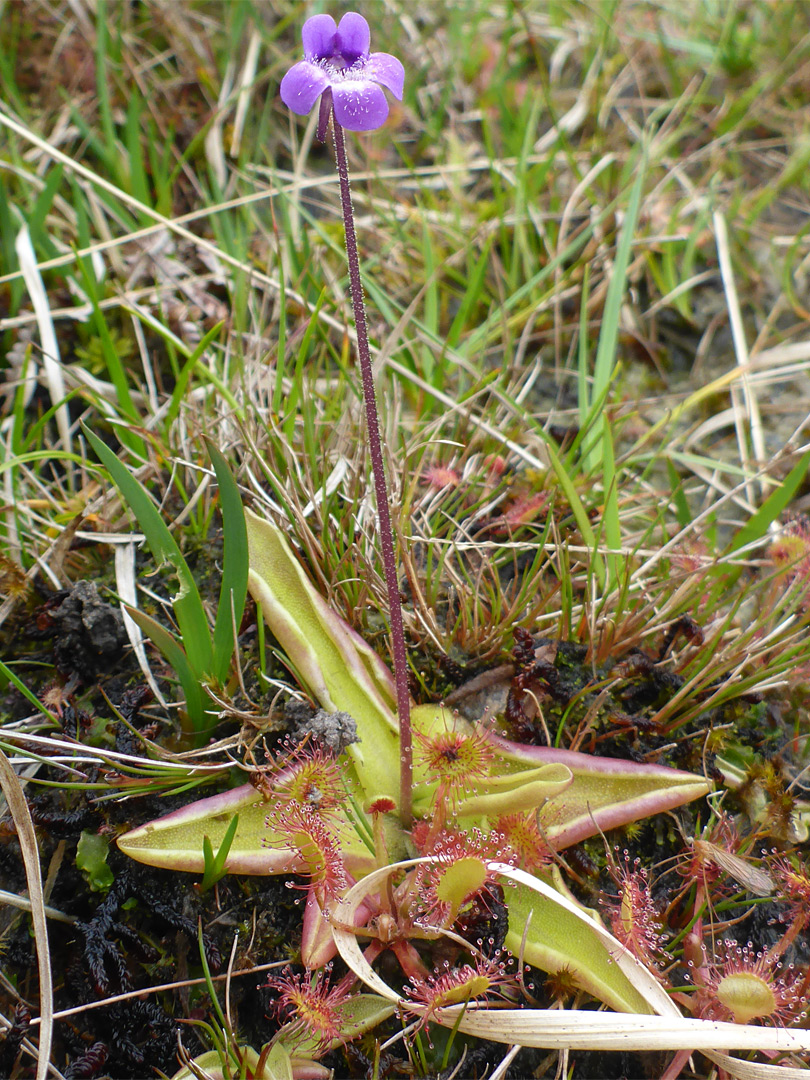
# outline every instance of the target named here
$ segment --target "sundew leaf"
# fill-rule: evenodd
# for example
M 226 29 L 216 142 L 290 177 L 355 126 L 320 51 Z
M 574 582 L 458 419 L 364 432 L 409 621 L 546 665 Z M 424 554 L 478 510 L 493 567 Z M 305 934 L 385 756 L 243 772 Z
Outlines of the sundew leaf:
M 344 1000 L 336 1002 L 333 1007 L 340 1020 L 341 1037 L 328 1045 L 334 1049 L 375 1028 L 396 1013 L 396 1007 L 390 1000 L 377 994 L 353 993 Z M 279 1031 L 275 1041 L 277 1045 L 282 1045 L 294 1061 L 304 1058 L 323 1054 L 323 1044 L 313 1038 L 309 1031 L 301 1027 L 300 1023 L 294 1021 Z

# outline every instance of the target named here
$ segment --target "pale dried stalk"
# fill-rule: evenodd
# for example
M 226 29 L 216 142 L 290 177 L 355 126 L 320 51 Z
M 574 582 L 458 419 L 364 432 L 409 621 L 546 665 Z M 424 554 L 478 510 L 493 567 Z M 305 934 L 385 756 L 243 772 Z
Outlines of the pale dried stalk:
M 26 875 L 37 954 L 40 996 L 40 1031 L 37 1063 L 36 1080 L 45 1080 L 48 1073 L 53 1035 L 53 989 L 47 925 L 38 848 L 32 818 L 19 780 L 7 756 L 0 749 L 0 783 L 10 811 L 19 841 Z

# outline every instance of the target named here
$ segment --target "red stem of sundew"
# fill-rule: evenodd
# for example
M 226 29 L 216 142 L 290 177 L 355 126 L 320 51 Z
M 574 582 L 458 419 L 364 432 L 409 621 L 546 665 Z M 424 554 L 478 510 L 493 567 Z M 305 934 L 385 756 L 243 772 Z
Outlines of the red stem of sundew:
M 686 1050 L 681 1050 L 676 1053 L 666 1070 L 662 1075 L 661 1080 L 675 1080 L 682 1075 L 682 1071 L 684 1067 L 694 1051 Z
M 382 558 L 388 598 L 400 739 L 400 818 L 404 827 L 409 829 L 412 819 L 412 785 L 413 781 L 412 742 L 406 651 L 395 554 L 373 376 L 361 279 L 345 145 L 342 128 L 335 118 L 333 110 L 333 128 L 335 152 L 343 213 L 350 286 L 354 314 L 367 426 L 368 444 L 372 463 Z
M 767 952 L 767 958 L 769 961 L 777 959 L 783 955 L 798 935 L 799 931 L 805 928 L 807 922 L 805 913 L 802 909 L 794 918 L 791 924 L 786 931 Z M 807 977 L 810 978 L 810 970 Z

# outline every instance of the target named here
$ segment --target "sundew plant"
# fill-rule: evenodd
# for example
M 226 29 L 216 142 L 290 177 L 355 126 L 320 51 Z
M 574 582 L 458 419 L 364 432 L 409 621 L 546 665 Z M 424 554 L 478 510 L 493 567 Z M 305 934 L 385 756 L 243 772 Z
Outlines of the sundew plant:
M 806 236 L 806 137 L 801 121 L 810 50 L 787 3 L 684 9 L 666 4 L 368 4 L 358 12 L 290 4 L 56 4 L 11 7 L 0 29 L 0 236 L 6 377 L 0 520 L 0 785 L 8 813 L 0 822 L 0 1076 L 285 1080 L 374 1077 L 802 1077 L 810 1066 L 810 641 L 807 388 Z

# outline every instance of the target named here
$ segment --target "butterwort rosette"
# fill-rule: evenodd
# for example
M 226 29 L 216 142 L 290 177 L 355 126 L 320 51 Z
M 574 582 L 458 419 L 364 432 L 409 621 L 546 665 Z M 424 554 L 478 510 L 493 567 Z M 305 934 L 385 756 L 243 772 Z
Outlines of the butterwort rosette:
M 294 113 L 305 115 L 323 95 L 321 116 L 331 101 L 337 123 L 351 131 L 370 131 L 381 127 L 388 116 L 389 105 L 382 87 L 386 88 L 399 100 L 403 99 L 404 69 L 402 63 L 393 55 L 381 52 L 369 53 L 370 31 L 366 18 L 355 12 L 346 12 L 338 25 L 329 14 L 314 15 L 304 23 L 302 34 L 305 60 L 295 64 L 282 79 L 280 93 L 282 100 Z

